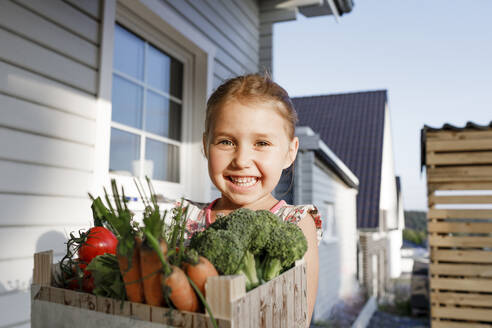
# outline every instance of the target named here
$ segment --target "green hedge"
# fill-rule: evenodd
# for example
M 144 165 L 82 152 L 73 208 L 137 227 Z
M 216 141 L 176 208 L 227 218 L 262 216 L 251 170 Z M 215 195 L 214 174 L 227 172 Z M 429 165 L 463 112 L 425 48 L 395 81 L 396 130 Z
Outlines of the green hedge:
M 425 231 L 421 231 L 412 229 L 404 229 L 403 232 L 403 239 L 416 244 L 424 246 L 425 242 L 427 238 L 427 234 Z

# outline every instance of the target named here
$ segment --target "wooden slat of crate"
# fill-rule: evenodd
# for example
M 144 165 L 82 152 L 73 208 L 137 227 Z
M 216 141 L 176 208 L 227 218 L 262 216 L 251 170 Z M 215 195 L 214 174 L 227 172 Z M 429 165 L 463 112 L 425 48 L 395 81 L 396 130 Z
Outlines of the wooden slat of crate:
M 449 218 L 455 218 L 476 219 L 492 219 L 492 209 L 468 209 L 464 210 L 460 209 L 429 209 L 428 214 L 428 218 L 444 219 Z
M 449 305 L 471 306 L 490 307 L 490 310 L 492 311 L 492 295 L 488 295 L 472 293 L 464 293 L 442 292 L 438 293 L 432 292 L 430 296 L 431 300 L 431 303 L 441 303 Z
M 465 236 L 449 236 L 445 235 L 443 236 L 438 235 L 438 236 L 428 236 L 429 245 L 440 247 L 492 247 L 492 237 L 481 237 L 475 236 L 471 237 Z
M 428 232 L 445 233 L 492 233 L 492 223 L 478 223 L 472 222 L 468 223 L 444 222 L 428 222 Z
M 427 169 L 427 178 L 429 182 L 453 182 L 476 181 L 492 181 L 492 165 L 488 165 L 486 166 L 464 166 L 442 167 L 431 168 Z
M 492 137 L 489 139 L 485 138 L 481 139 L 474 139 L 452 140 L 446 140 L 432 139 L 427 142 L 426 147 L 426 151 L 433 151 L 437 152 L 442 151 L 456 151 L 479 150 L 492 150 Z
M 430 264 L 430 270 L 431 274 L 441 275 L 462 276 L 468 276 L 488 278 L 492 278 L 492 265 L 482 264 L 445 264 L 440 263 L 436 264 Z
M 431 255 L 432 259 L 440 261 L 458 262 L 462 262 L 466 263 L 470 262 L 475 263 L 492 263 L 492 251 L 472 250 L 435 250 Z
M 476 130 L 454 131 L 433 131 L 435 132 L 427 131 L 426 134 L 427 142 L 438 139 L 443 140 L 460 140 L 479 139 L 483 139 L 492 138 L 492 129 L 487 130 L 482 130 L 478 131 Z
M 429 195 L 429 202 L 433 204 L 492 204 L 492 195 L 462 195 L 458 196 L 440 195 L 439 196 L 433 195 Z
M 432 328 L 492 328 L 492 323 L 491 325 L 487 324 L 476 323 L 470 322 L 462 322 L 442 321 L 432 320 Z
M 443 318 L 452 319 L 470 320 L 483 321 L 488 321 L 492 323 L 492 310 L 490 309 L 465 308 L 452 307 L 440 307 L 435 309 L 436 315 Z
M 460 291 L 483 292 L 492 292 L 492 280 L 486 279 L 480 279 L 468 278 L 464 279 L 448 278 L 431 278 L 430 281 L 430 289 L 436 289 L 451 290 Z
M 439 190 L 492 190 L 492 182 L 439 182 L 429 183 L 428 181 L 428 191 L 431 192 Z
M 488 164 L 492 164 L 492 151 L 481 151 L 479 152 L 467 152 L 445 153 L 428 153 L 426 159 L 428 165 L 465 165 Z

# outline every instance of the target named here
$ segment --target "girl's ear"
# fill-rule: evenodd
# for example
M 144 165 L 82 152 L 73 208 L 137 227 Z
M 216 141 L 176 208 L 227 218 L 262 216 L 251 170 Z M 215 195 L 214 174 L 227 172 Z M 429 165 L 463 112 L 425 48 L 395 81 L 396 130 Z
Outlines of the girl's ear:
M 285 169 L 291 166 L 295 160 L 296 158 L 299 146 L 299 141 L 298 137 L 294 137 L 290 143 L 285 166 L 283 168 Z
M 204 154 L 207 159 L 208 159 L 208 142 L 207 138 L 208 139 L 205 133 L 204 133 L 202 137 L 203 149 Z

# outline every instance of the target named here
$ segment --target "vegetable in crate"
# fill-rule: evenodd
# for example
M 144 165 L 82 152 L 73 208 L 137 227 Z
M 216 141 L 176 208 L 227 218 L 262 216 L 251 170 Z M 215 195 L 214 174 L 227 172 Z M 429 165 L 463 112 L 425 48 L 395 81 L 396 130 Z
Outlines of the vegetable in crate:
M 144 299 L 144 295 L 141 277 L 140 262 L 140 248 L 141 240 L 135 227 L 133 221 L 133 214 L 128 208 L 126 199 L 123 188 L 121 198 L 114 178 L 111 183 L 114 199 L 116 209 L 114 209 L 107 193 L 105 189 L 105 196 L 108 208 L 105 207 L 102 201 L 98 198 L 93 200 L 93 211 L 98 217 L 102 224 L 110 226 L 115 233 L 118 240 L 116 256 L 117 255 L 120 271 L 122 275 L 128 300 L 135 302 L 142 303 Z
M 307 249 L 307 242 L 301 229 L 292 223 L 284 222 L 271 212 L 264 210 L 254 211 L 242 208 L 232 212 L 226 216 L 219 218 L 205 230 L 193 235 L 190 242 L 190 247 L 196 249 L 198 253 L 209 259 L 221 274 L 243 274 L 246 278 L 246 286 L 247 290 L 253 289 L 263 281 L 271 280 L 293 265 L 295 261 L 303 257 Z
M 101 296 L 125 300 L 126 296 L 125 285 L 123 283 L 118 261 L 114 254 L 103 254 L 105 255 L 100 255 L 94 258 L 87 267 L 86 270 L 91 273 L 94 280 L 94 285 L 93 294 Z

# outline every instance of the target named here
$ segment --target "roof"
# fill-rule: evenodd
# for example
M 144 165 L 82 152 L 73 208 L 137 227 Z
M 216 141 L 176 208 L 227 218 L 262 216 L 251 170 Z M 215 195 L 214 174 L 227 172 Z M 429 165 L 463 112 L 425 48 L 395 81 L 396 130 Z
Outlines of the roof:
M 421 169 L 425 168 L 426 158 L 426 132 L 450 131 L 454 131 L 477 130 L 477 131 L 482 130 L 487 130 L 492 129 L 492 120 L 488 124 L 482 125 L 469 121 L 462 127 L 456 126 L 452 124 L 448 123 L 444 123 L 441 127 L 433 127 L 426 125 L 421 129 Z
M 292 100 L 298 113 L 299 121 L 299 126 L 308 126 L 318 133 L 323 141 L 350 169 L 359 178 L 359 191 L 357 197 L 357 228 L 377 228 L 379 224 L 379 212 L 381 177 L 384 127 L 385 110 L 387 99 L 387 90 L 381 90 L 373 91 L 315 96 L 293 98 Z
M 299 136 L 300 150 L 312 150 L 320 160 L 348 186 L 355 189 L 358 189 L 359 181 L 353 172 L 344 164 L 342 160 L 337 157 L 321 139 L 320 135 L 315 133 L 310 127 L 296 127 L 296 136 Z

